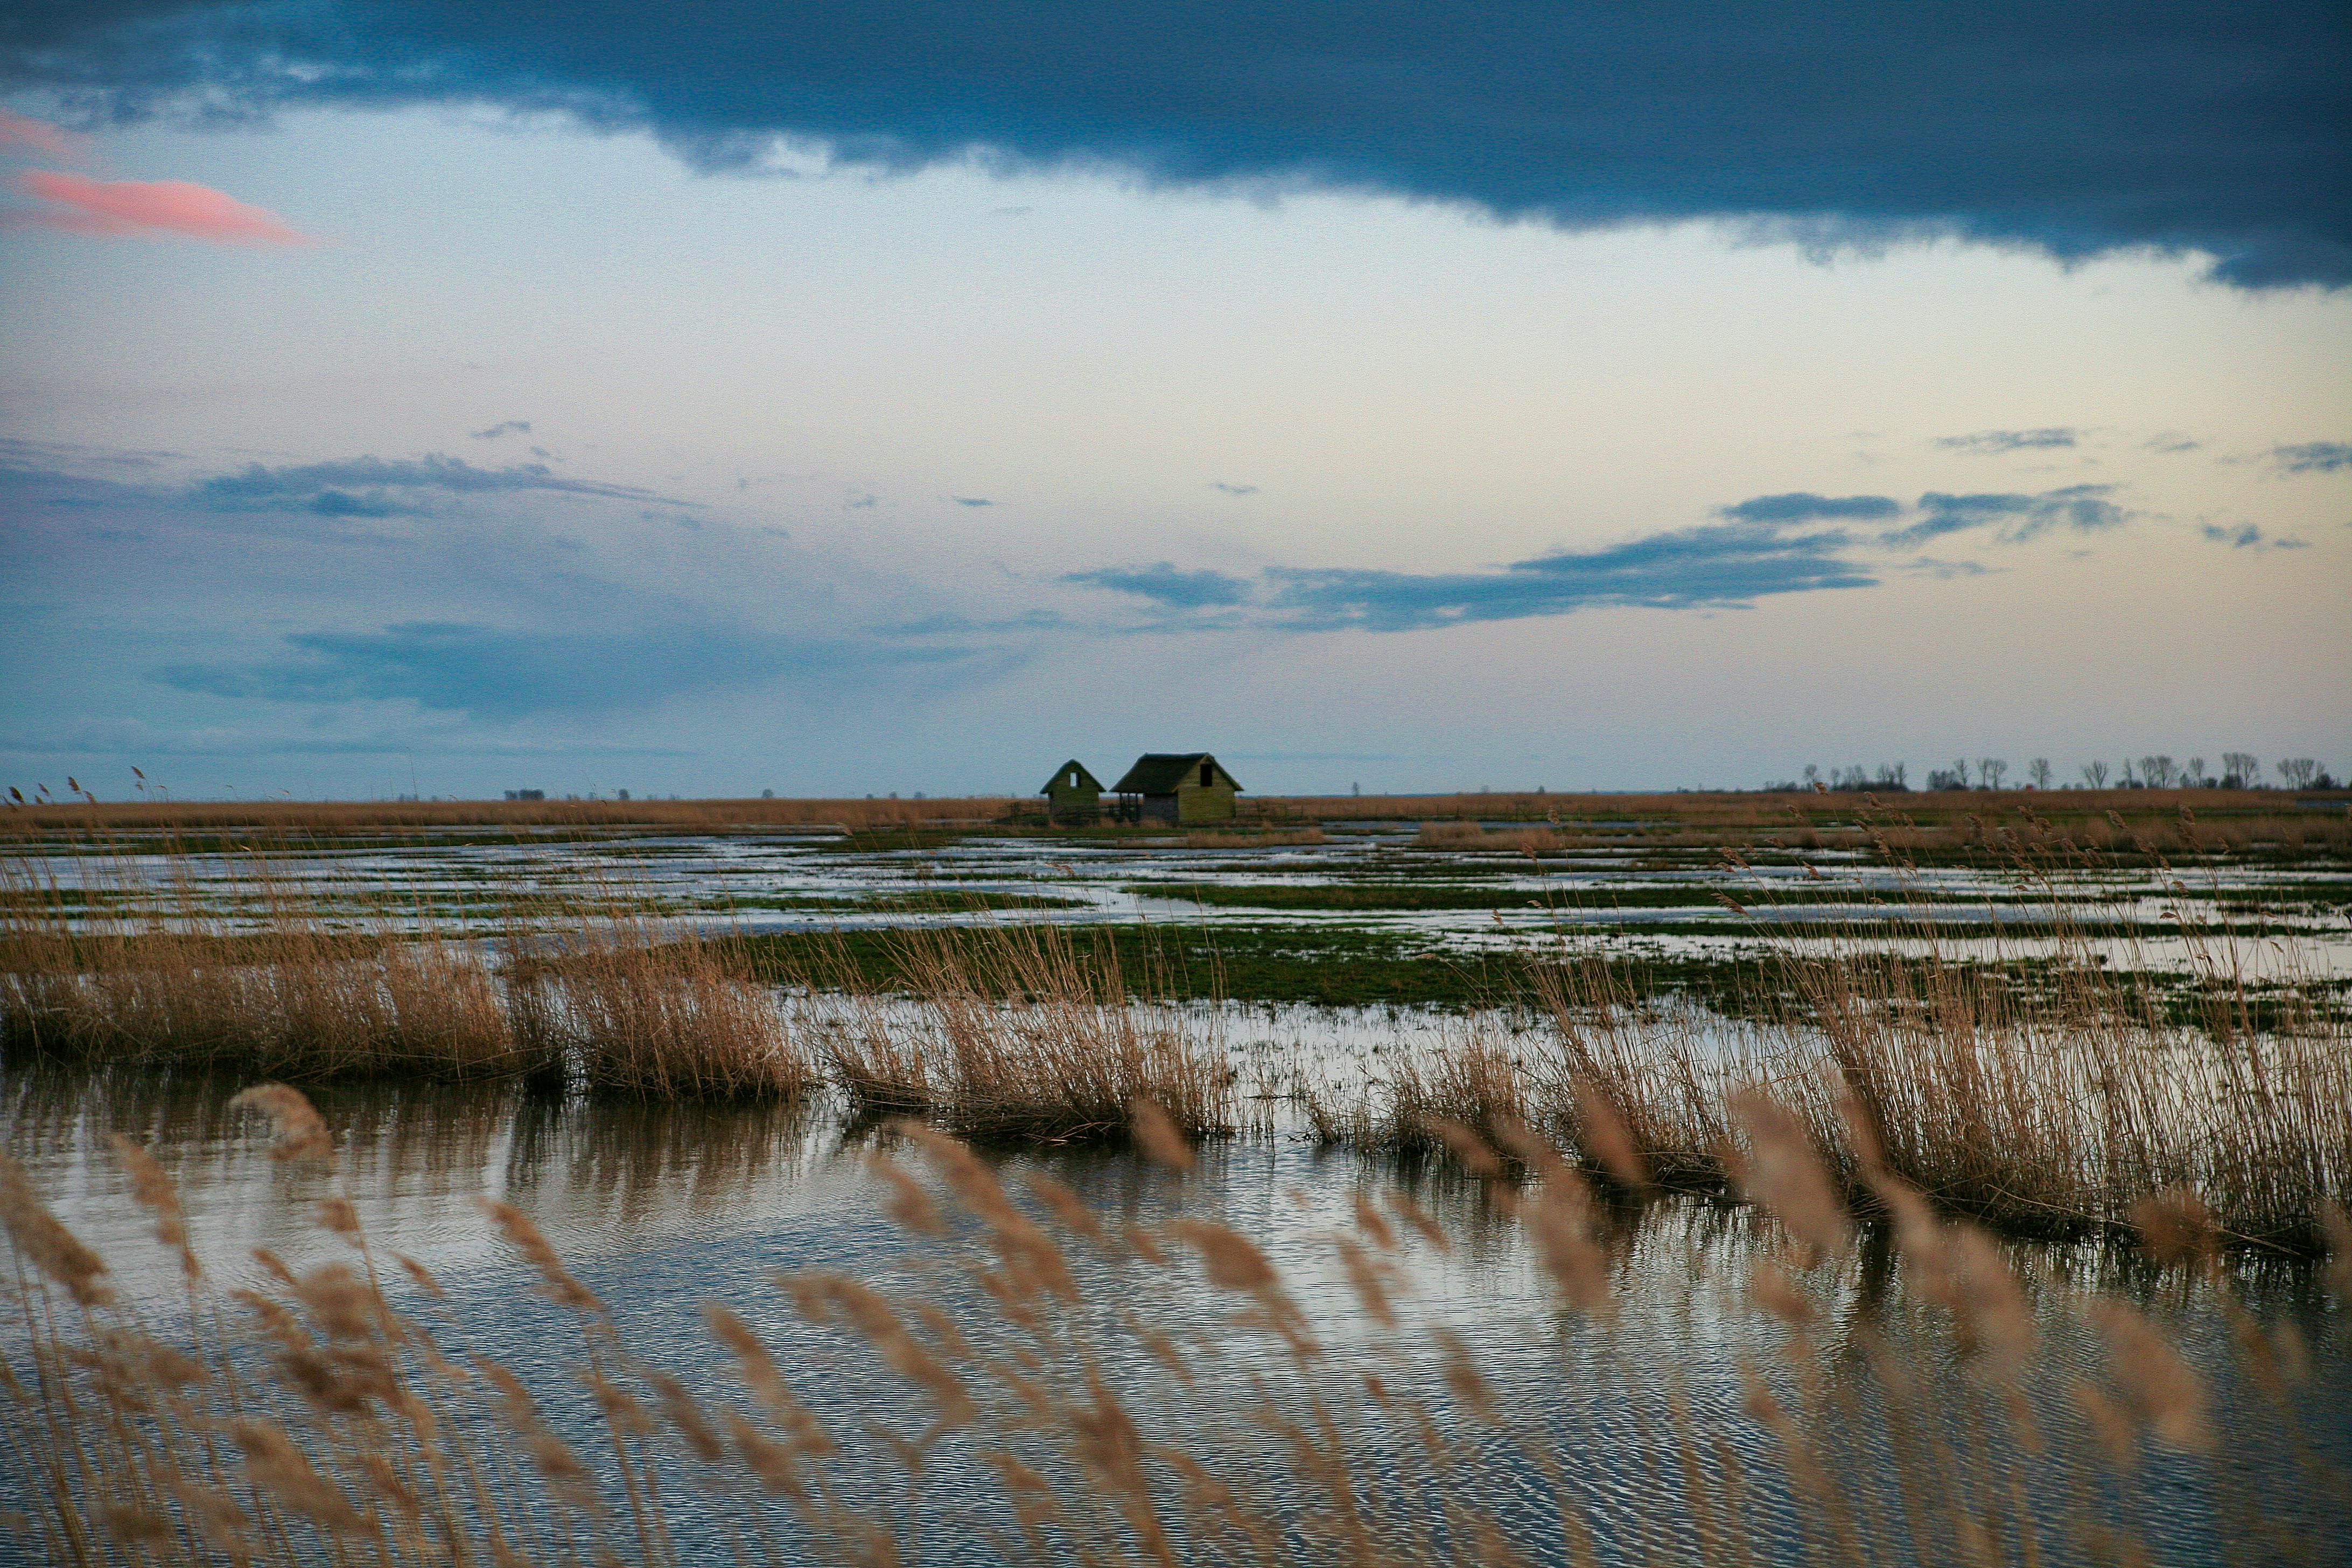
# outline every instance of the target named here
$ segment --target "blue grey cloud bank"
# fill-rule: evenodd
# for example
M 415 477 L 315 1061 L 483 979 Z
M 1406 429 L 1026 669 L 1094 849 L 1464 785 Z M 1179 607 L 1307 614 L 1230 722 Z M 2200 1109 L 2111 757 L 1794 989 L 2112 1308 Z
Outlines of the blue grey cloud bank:
M 976 157 L 1005 166 L 1108 165 L 1167 184 L 1268 181 L 1403 195 L 1577 227 L 1717 218 L 1829 247 L 1937 236 L 2033 248 L 2068 261 L 2125 249 L 2209 254 L 2214 277 L 2244 287 L 2352 281 L 2352 14 L 2336 0 L 2231 5 L 2124 0 L 1937 7 L 1886 4 L 1629 5 L 1610 0 L 1175 5 L 1120 0 L 1083 7 L 1032 1 L 719 0 L 687 7 L 645 0 L 555 0 L 523 7 L 457 0 L 32 0 L 0 15 L 0 84 L 57 93 L 93 123 L 179 110 L 215 123 L 297 106 L 457 102 L 565 113 L 599 131 L 645 128 L 701 168 L 751 167 L 784 139 L 824 144 L 838 160 L 897 170 Z

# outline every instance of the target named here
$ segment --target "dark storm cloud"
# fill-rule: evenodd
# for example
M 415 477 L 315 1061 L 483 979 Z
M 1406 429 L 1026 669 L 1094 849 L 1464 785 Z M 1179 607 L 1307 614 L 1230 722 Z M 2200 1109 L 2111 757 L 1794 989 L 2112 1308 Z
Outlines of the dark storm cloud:
M 1936 446 L 1984 456 L 2026 450 L 2075 447 L 2079 433 L 2074 427 L 2045 427 L 2023 430 L 1994 430 L 1937 438 Z
M 637 488 L 563 478 L 539 462 L 486 469 L 446 456 L 430 454 L 416 459 L 385 459 L 371 457 L 270 468 L 257 464 L 200 481 L 190 489 L 190 499 L 207 508 L 224 510 L 303 510 L 331 517 L 381 517 L 423 511 L 427 495 L 478 495 L 536 491 L 673 505 L 691 505 Z
M 1890 498 L 1876 496 L 1825 497 L 1807 491 L 1756 497 L 1718 510 L 1718 515 L 1740 521 L 1786 523 L 1830 520 L 1885 521 L 1899 515 L 1901 504 Z
M 1064 574 L 1063 581 L 1104 588 L 1143 597 L 1176 608 L 1223 607 L 1245 603 L 1250 595 L 1246 581 L 1211 569 L 1181 571 L 1167 561 L 1142 566 L 1105 568 Z
M 1001 166 L 1108 165 L 1163 184 L 1265 182 L 1393 193 L 1576 227 L 1715 218 L 1827 248 L 1939 236 L 2030 247 L 2067 261 L 2131 248 L 2209 251 L 2218 278 L 2245 287 L 2352 282 L 2352 28 L 2338 0 L 2221 7 L 2179 0 L 1997 1 L 1959 9 L 1834 0 L 1798 7 L 1706 0 L 1673 7 L 1584 1 L 1181 7 L 1118 0 L 1077 10 L 1036 0 L 811 0 L 787 6 L 759 1 L 553 0 L 528 7 L 453 0 L 18 0 L 0 21 L 0 84 L 53 92 L 89 125 L 171 111 L 217 123 L 298 106 L 487 102 L 527 113 L 562 112 L 599 132 L 642 128 L 703 169 L 756 168 L 784 139 L 823 144 L 835 159 L 894 171 L 977 156 Z
M 1486 572 L 1425 574 L 1347 569 L 1274 569 L 1265 574 L 1275 589 L 1269 604 L 1279 624 L 1298 631 L 1353 627 L 1380 631 L 1409 630 L 1465 623 L 1556 616 L 1592 607 L 1630 605 L 1673 609 L 1744 606 L 1763 596 L 1867 585 L 1878 581 L 1867 567 L 1843 554 L 1853 539 L 1841 530 L 1791 535 L 1779 524 L 1738 522 L 1670 531 L 1594 552 L 1551 553 Z
M 539 713 L 600 713 L 656 706 L 674 698 L 760 686 L 798 675 L 835 683 L 859 670 L 959 659 L 959 649 L 915 647 L 895 647 L 693 623 L 656 625 L 624 631 L 530 631 L 454 622 L 416 621 L 362 633 L 309 632 L 285 637 L 292 657 L 254 663 L 174 665 L 153 672 L 156 679 L 175 689 L 215 696 L 310 703 L 404 700 L 427 710 L 463 712 L 480 719 L 507 720 Z

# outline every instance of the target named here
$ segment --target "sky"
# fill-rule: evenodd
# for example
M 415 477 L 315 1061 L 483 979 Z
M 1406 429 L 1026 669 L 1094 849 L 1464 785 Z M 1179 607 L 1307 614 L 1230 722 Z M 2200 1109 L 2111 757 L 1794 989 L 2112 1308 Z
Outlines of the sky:
M 0 785 L 131 795 L 134 768 L 177 796 L 1028 793 L 1071 755 L 1108 778 L 1140 751 L 1214 751 L 1254 793 L 1745 787 L 1822 768 L 2049 756 L 2064 782 L 2095 759 L 2309 756 L 2352 773 L 2352 30 L 2337 5 L 1979 6 L 1560 4 L 1254 6 L 562 3 L 517 8 L 398 0 L 31 0 L 0 17 Z

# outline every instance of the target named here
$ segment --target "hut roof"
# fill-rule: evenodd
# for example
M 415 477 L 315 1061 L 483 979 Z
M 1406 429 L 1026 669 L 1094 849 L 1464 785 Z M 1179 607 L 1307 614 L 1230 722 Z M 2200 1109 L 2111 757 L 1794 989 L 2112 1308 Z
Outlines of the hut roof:
M 1050 794 L 1074 770 L 1077 776 L 1076 787 L 1091 789 L 1100 794 L 1103 787 L 1099 781 L 1083 764 L 1074 758 L 1067 761 L 1055 770 L 1045 784 L 1040 787 L 1038 794 Z
M 1223 781 L 1238 791 L 1243 786 L 1209 753 L 1148 753 L 1139 758 L 1112 788 L 1117 794 L 1161 795 L 1174 794 L 1202 763 L 1211 763 Z

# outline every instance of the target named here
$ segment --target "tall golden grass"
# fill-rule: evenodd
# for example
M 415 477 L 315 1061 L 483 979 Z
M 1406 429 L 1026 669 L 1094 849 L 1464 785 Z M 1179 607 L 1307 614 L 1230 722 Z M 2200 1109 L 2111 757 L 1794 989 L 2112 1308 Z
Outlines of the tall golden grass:
M 738 937 L 666 926 L 634 912 L 625 889 L 520 910 L 494 941 L 437 933 L 427 911 L 375 910 L 357 928 L 322 895 L 309 894 L 266 853 L 234 856 L 231 879 L 252 897 L 233 910 L 201 895 L 188 854 L 83 878 L 81 901 L 0 861 L 0 1049 L 92 1062 L 228 1068 L 298 1080 L 387 1074 L 457 1079 L 520 1076 L 626 1097 L 802 1097 L 819 1087 L 822 1064 L 862 1115 L 919 1110 L 975 1135 L 1065 1140 L 1123 1134 L 1129 1106 L 1146 1097 L 1163 1104 L 1193 1136 L 1231 1126 L 1231 1079 L 1213 1035 L 1163 1000 L 1136 997 L 1109 945 L 1077 950 L 1067 932 L 1051 925 L 899 935 L 910 994 L 875 992 L 845 957 L 776 984 L 756 979 Z
M 1555 1361 L 1530 1401 L 1491 1376 L 1472 1347 L 1475 1300 L 1419 1300 L 1413 1262 L 1460 1240 L 1402 1193 L 1360 1192 L 1352 1224 L 1322 1237 L 1333 1283 L 1318 1290 L 1248 1236 L 1205 1216 L 1118 1226 L 1044 1179 L 1017 1193 L 966 1145 L 921 1125 L 903 1128 L 933 1179 L 887 1163 L 893 1218 L 985 1287 L 946 1305 L 828 1270 L 779 1275 L 772 1283 L 824 1347 L 781 1355 L 745 1301 L 705 1305 L 706 1345 L 638 1343 L 520 1209 L 486 1201 L 486 1222 L 535 1276 L 569 1346 L 534 1330 L 529 1372 L 444 1345 L 428 1323 L 446 1288 L 418 1263 L 377 1248 L 333 1175 L 338 1136 L 295 1089 L 262 1085 L 239 1099 L 275 1121 L 280 1159 L 329 1173 L 318 1216 L 346 1253 L 301 1273 L 264 1253 L 265 1288 L 227 1289 L 193 1247 L 173 1174 L 136 1142 L 115 1140 L 131 1194 L 180 1262 L 187 1310 L 164 1329 L 52 1213 L 17 1163 L 0 1155 L 0 1215 L 14 1246 L 19 1326 L 6 1339 L 7 1439 L 28 1511 L 0 1522 L 30 1552 L 61 1563 L 675 1563 L 716 1549 L 741 1561 L 899 1564 L 959 1552 L 1038 1563 L 1478 1564 L 1625 1560 L 1751 1568 L 1759 1562 L 2143 1563 L 2167 1541 L 2153 1489 L 2211 1507 L 2213 1537 L 2259 1561 L 2326 1562 L 2352 1515 L 2352 1480 L 2311 1436 L 2307 1348 L 2291 1324 L 2257 1324 L 2217 1278 L 2210 1285 L 2238 1333 L 2219 1352 L 2258 1407 L 2237 1417 L 2269 1468 L 2220 1452 L 2212 1375 L 2137 1305 L 2020 1274 L 1981 1231 L 1937 1218 L 1921 1194 L 1874 1161 L 1858 1173 L 1884 1213 L 1903 1286 L 1845 1322 L 1867 1260 L 1797 1109 L 1749 1093 L 1731 1111 L 1742 1192 L 1769 1215 L 1743 1273 L 1691 1278 L 1706 1339 L 1622 1330 L 1631 1230 L 1565 1157 L 1524 1126 L 1438 1129 L 1485 1181 L 1486 1214 L 1517 1231 L 1555 1300 Z M 2210 1269 L 2210 1239 L 2190 1210 L 2157 1201 L 2142 1231 L 2152 1263 Z M 1741 1363 L 1742 1404 L 1697 1408 L 1692 1374 L 1736 1323 L 1762 1356 Z M 1234 1308 L 1222 1321 L 1153 1303 L 1181 1274 Z M 893 1391 L 828 1421 L 818 1391 L 847 1375 Z M 1181 1168 L 1192 1154 L 1161 1123 L 1143 1142 Z M 1244 1341 L 1265 1348 L 1246 1378 L 1228 1360 Z M 2331 1284 L 2352 1302 L 2342 1251 Z
M 2092 934 L 2057 895 L 2059 867 L 2099 868 L 2099 854 L 2029 820 L 2030 842 L 2004 831 L 2015 889 L 2047 900 L 2023 942 L 1980 937 L 1957 945 L 1927 916 L 1906 914 L 1902 886 L 1885 891 L 1871 924 L 1759 922 L 1769 952 L 1742 1018 L 1660 1001 L 1601 948 L 1539 950 L 1528 968 L 1545 1027 L 1528 1031 L 1502 1014 L 1465 1021 L 1433 1050 L 1388 1062 L 1383 1079 L 1349 1099 L 1306 1087 L 1309 1122 L 1325 1140 L 1409 1152 L 1429 1149 L 1432 1118 L 1492 1131 L 1513 1119 L 1535 1125 L 1597 1169 L 1607 1164 L 1588 1132 L 1597 1105 L 1659 1177 L 1681 1187 L 1722 1188 L 1736 1182 L 1736 1099 L 1744 1087 L 1767 1082 L 1790 1103 L 1830 1169 L 1867 1202 L 1864 1171 L 1881 1163 L 1943 1208 L 2017 1234 L 2075 1235 L 2129 1231 L 2131 1205 L 2151 1190 L 2191 1194 L 2230 1246 L 2308 1254 L 2320 1247 L 2326 1205 L 2352 1204 L 2352 1020 L 2294 932 L 2249 937 L 2183 918 L 2173 984 L 2152 981 L 2158 957 L 2138 940 Z M 1739 917 L 1769 913 L 1769 891 L 1744 892 L 1720 900 Z M 2158 858 L 2168 891 L 2189 891 Z
M 1574 850 L 1679 851 L 1714 849 L 1890 850 L 1915 856 L 2005 857 L 2004 824 L 2038 819 L 2086 848 L 2141 858 L 2256 853 L 2284 857 L 2343 857 L 2352 849 L 2352 800 L 2335 795 L 2316 808 L 2296 807 L 2282 791 L 2197 790 L 1927 792 L 1879 796 L 1869 793 L 1486 794 L 1443 796 L 1296 797 L 1251 803 L 1252 809 L 1274 817 L 1320 822 L 1421 822 L 1426 847 L 1475 842 L 1485 824 L 1543 824 L 1563 847 Z
M 2290 938 L 2268 940 L 2272 984 L 2251 985 L 2246 939 L 2187 927 L 2192 984 L 2167 994 L 2143 984 L 2147 956 L 2126 946 L 2114 964 L 2055 898 L 2058 874 L 2112 863 L 2055 823 L 2028 815 L 1988 829 L 2022 889 L 2051 900 L 2028 965 L 1950 952 L 1932 921 L 1904 920 L 1899 888 L 1871 927 L 1772 924 L 1774 1020 L 1752 1026 L 1654 1005 L 1624 966 L 1591 952 L 1537 953 L 1529 966 L 1546 1029 L 1502 1038 L 1476 1022 L 1432 1059 L 1393 1058 L 1384 1080 L 1346 1103 L 1307 1095 L 1306 1114 L 1321 1137 L 1369 1146 L 1425 1151 L 1433 1116 L 1485 1130 L 1527 1121 L 1584 1156 L 1583 1101 L 1601 1096 L 1665 1180 L 1698 1186 L 1729 1182 L 1730 1098 L 1743 1083 L 1780 1083 L 1843 1181 L 1854 1182 L 1865 1144 L 1937 1203 L 2010 1230 L 2056 1234 L 2118 1228 L 2141 1192 L 2189 1188 L 2237 1245 L 2310 1251 L 2325 1201 L 2352 1199 L 2352 1040 L 2321 979 L 2298 970 Z M 1148 974 L 1123 973 L 1114 945 L 1054 925 L 902 931 L 894 986 L 878 991 L 845 954 L 784 977 L 794 995 L 756 979 L 740 943 L 647 923 L 616 893 L 604 907 L 556 905 L 497 942 L 421 937 L 384 911 L 354 928 L 257 854 L 237 869 L 256 908 L 224 914 L 199 896 L 188 857 L 86 884 L 103 896 L 78 904 L 13 860 L 0 863 L 0 1049 L 149 1067 L 212 1067 L 295 1079 L 373 1075 L 562 1079 L 620 1097 L 804 1097 L 830 1079 L 859 1116 L 923 1115 L 973 1137 L 1065 1140 L 1117 1135 L 1138 1100 L 1160 1104 L 1192 1137 L 1234 1127 L 1238 1101 L 1213 1009 L 1183 1009 Z M 1893 818 L 1865 818 L 1876 853 L 1903 867 Z M 1868 1115 L 1859 1130 L 1835 1108 L 1851 1102 Z
M 836 1081 L 861 1115 L 922 1115 L 976 1138 L 1061 1141 L 1120 1134 L 1139 1100 L 1156 1102 L 1191 1137 L 1232 1131 L 1234 1081 L 1216 1038 L 1214 1010 L 1189 1012 L 1165 998 L 1145 975 L 1129 981 L 1111 943 L 1075 936 L 1066 926 L 1032 925 L 976 931 L 914 930 L 897 934 L 898 987 L 878 991 L 847 961 L 815 965 L 801 979 L 824 1030 L 823 1049 Z
M 0 1048 L 159 1066 L 226 1066 L 278 1077 L 401 1073 L 462 1079 L 528 1073 L 540 1065 L 527 1042 L 518 1039 L 490 957 L 472 943 L 407 941 L 385 915 L 357 923 L 339 921 L 292 889 L 268 858 L 253 857 L 241 868 L 250 910 L 224 911 L 200 896 L 184 857 L 166 855 L 163 876 L 145 877 L 121 860 L 70 894 L 24 861 L 0 858 Z
M 1413 841 L 1417 847 L 1447 850 L 1463 850 L 1535 854 L 1559 850 L 1564 844 L 1560 835 L 1546 827 L 1491 829 L 1479 821 L 1433 821 L 1423 823 Z
M 693 933 L 665 933 L 636 921 L 616 917 L 575 938 L 561 957 L 524 956 L 509 965 L 506 991 L 517 1032 L 539 1060 L 575 1063 L 589 1091 L 657 1100 L 685 1095 L 707 1098 L 800 1098 L 815 1087 L 816 1068 L 807 1048 L 794 1037 L 772 987 L 751 977 L 738 943 Z
M 0 1049 L 92 1062 L 230 1069 L 300 1080 L 369 1076 L 562 1080 L 576 1072 L 591 1091 L 639 1095 L 799 1095 L 810 1087 L 814 1067 L 788 1037 L 770 990 L 746 978 L 740 953 L 726 940 L 656 930 L 614 896 L 604 904 L 555 901 L 513 921 L 499 939 L 454 937 L 431 929 L 430 912 L 378 909 L 356 921 L 298 884 L 270 854 L 254 851 L 230 858 L 244 904 L 230 908 L 201 896 L 185 854 L 166 853 L 163 876 L 123 864 L 84 879 L 76 900 L 16 861 L 0 861 Z

